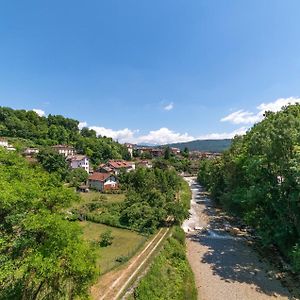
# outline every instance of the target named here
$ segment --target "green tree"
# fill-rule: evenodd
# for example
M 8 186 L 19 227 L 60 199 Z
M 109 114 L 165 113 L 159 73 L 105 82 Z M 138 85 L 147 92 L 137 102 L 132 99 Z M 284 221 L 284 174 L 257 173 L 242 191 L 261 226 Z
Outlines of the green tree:
M 114 238 L 112 234 L 112 231 L 108 229 L 109 230 L 107 230 L 100 235 L 100 243 L 99 243 L 101 247 L 106 247 L 111 245 L 113 241 Z
M 37 158 L 39 162 L 40 162 L 44 169 L 50 173 L 55 172 L 59 174 L 64 179 L 65 179 L 68 173 L 69 166 L 64 156 L 58 153 L 50 148 L 44 148 L 38 153 Z
M 79 187 L 79 186 L 87 181 L 89 174 L 82 168 L 78 168 L 71 170 L 68 174 L 66 178 L 66 179 L 71 185 L 75 187 Z
M 15 153 L 10 153 L 0 150 L 0 186 L 1 190 L 0 201 L 0 299 L 73 299 L 77 297 L 87 298 L 89 287 L 94 280 L 97 273 L 95 266 L 95 255 L 93 249 L 82 238 L 81 228 L 75 223 L 68 222 L 62 213 L 62 209 L 70 206 L 72 202 L 78 200 L 78 196 L 71 190 L 64 187 L 55 174 L 50 175 L 37 166 L 31 166 Z
M 255 228 L 260 236 L 263 246 L 276 245 L 286 258 L 292 261 L 295 269 L 300 271 L 299 264 L 300 220 L 299 200 L 300 196 L 300 153 L 299 149 L 300 133 L 300 104 L 284 107 L 278 113 L 266 112 L 264 120 L 257 124 L 245 135 L 234 139 L 230 148 L 220 159 L 202 162 L 198 178 L 211 192 L 214 198 L 231 212 L 241 217 L 247 223 Z

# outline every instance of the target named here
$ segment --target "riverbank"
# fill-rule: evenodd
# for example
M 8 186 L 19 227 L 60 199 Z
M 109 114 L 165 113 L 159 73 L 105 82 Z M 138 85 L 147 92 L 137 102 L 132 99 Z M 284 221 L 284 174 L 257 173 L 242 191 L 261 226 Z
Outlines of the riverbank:
M 281 285 L 280 281 L 276 279 L 267 262 L 262 260 L 259 256 L 252 248 L 247 245 L 247 239 L 242 235 L 232 235 L 226 232 L 226 227 L 229 227 L 225 220 L 224 216 L 214 207 L 212 202 L 200 185 L 199 186 L 194 178 L 186 178 L 192 190 L 192 196 L 190 214 L 190 218 L 183 223 L 182 227 L 186 233 L 187 253 L 188 259 L 195 276 L 196 284 L 198 291 L 198 299 L 205 300 L 232 299 L 254 300 L 275 299 L 298 299 L 291 295 L 287 289 Z

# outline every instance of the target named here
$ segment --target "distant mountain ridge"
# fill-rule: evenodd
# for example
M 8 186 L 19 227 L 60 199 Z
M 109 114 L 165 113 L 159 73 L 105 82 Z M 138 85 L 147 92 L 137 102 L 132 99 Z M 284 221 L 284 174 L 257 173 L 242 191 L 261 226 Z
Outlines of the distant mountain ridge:
M 223 139 L 221 140 L 196 140 L 188 142 L 176 143 L 168 144 L 168 146 L 173 147 L 180 148 L 178 149 L 183 150 L 186 146 L 190 151 L 194 151 L 215 152 L 222 152 L 226 150 L 230 147 L 232 139 Z

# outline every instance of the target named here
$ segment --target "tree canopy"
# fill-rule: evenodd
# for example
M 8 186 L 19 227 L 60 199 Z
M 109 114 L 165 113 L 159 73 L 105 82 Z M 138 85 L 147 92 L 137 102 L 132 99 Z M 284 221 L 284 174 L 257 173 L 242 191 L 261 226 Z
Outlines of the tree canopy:
M 55 299 L 74 298 L 78 296 L 87 297 L 88 288 L 96 274 L 94 253 L 90 246 L 82 239 L 80 227 L 75 223 L 68 222 L 62 208 L 68 207 L 73 201 L 78 200 L 78 196 L 71 190 L 64 187 L 57 176 L 48 174 L 38 166 L 31 166 L 17 154 L 0 149 L 0 285 L 0 299 Z
M 79 130 L 79 121 L 64 117 L 60 115 L 48 115 L 48 117 L 40 117 L 35 111 L 17 110 L 5 107 L 0 107 L 0 136 L 25 139 L 30 140 L 37 145 L 49 146 L 57 144 L 68 144 L 74 146 L 79 153 L 84 154 L 90 157 L 93 164 L 97 164 L 101 161 L 105 161 L 109 159 L 118 159 L 120 158 L 129 159 L 128 151 L 124 146 L 114 141 L 110 138 L 106 137 L 97 136 L 95 131 L 86 127 Z

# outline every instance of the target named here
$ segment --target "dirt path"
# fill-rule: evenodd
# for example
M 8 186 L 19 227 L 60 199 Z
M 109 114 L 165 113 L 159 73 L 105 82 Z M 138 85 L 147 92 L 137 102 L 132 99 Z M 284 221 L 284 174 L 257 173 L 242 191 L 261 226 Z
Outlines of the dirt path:
M 112 271 L 102 276 L 97 284 L 92 287 L 91 292 L 93 299 L 102 300 L 117 300 L 122 294 L 128 286 L 131 281 L 138 275 L 142 268 L 149 260 L 151 256 L 163 240 L 169 231 L 169 228 L 163 228 L 147 243 L 141 252 L 130 260 L 125 266 L 120 269 Z
M 297 299 L 292 297 L 287 289 L 282 286 L 280 282 L 272 275 L 266 262 L 263 262 L 251 247 L 247 245 L 246 239 L 242 236 L 231 235 L 223 229 L 229 227 L 220 216 L 212 205 L 211 201 L 201 187 L 196 183 L 195 178 L 187 178 L 193 194 L 193 198 L 191 203 L 190 218 L 183 223 L 183 228 L 187 235 L 187 250 L 188 258 L 195 276 L 199 299 L 204 300 L 217 300 L 222 299 L 227 300 L 242 300 L 287 299 Z M 204 227 L 204 230 L 194 230 L 196 227 Z

